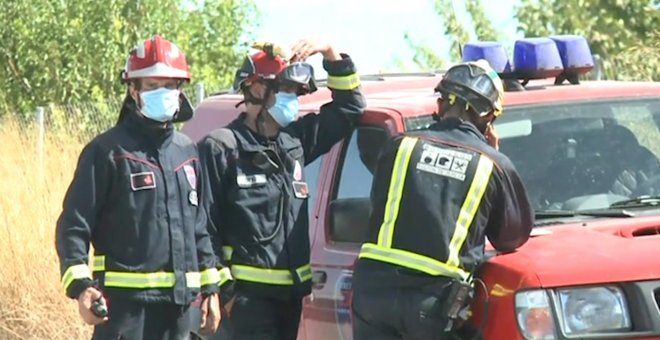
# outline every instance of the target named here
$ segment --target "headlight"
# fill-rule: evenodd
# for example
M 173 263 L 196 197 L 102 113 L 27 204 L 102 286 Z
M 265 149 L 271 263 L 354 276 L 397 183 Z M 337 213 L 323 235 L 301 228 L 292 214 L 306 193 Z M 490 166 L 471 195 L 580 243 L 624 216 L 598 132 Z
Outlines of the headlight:
M 544 290 L 531 290 L 517 293 L 515 299 L 517 321 L 525 338 L 531 340 L 552 340 L 556 339 L 555 334 L 555 327 L 553 314 L 548 293 Z
M 568 335 L 579 335 L 619 331 L 627 331 L 631 330 L 632 326 L 626 300 L 622 290 L 620 288 L 612 286 L 605 287 L 576 288 L 568 289 L 561 289 L 557 291 L 561 308 L 561 319 L 564 332 Z
M 625 296 L 621 288 L 614 286 L 602 286 L 600 287 L 570 288 L 557 289 L 553 291 L 540 289 L 518 292 L 515 297 L 516 313 L 517 320 L 524 337 L 529 340 L 556 340 L 555 311 L 563 332 L 568 336 L 574 336 L 631 331 L 632 324 Z

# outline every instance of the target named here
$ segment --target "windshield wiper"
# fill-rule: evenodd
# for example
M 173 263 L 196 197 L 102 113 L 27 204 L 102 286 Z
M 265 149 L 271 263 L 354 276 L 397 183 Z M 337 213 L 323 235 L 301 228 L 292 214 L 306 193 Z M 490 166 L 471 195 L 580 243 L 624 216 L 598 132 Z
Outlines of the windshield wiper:
M 584 210 L 547 210 L 535 211 L 535 218 L 538 219 L 559 218 L 563 218 L 579 216 L 607 217 L 633 217 L 636 215 L 629 211 L 622 209 L 616 209 L 606 208 L 608 209 Z
M 653 196 L 643 195 L 645 196 L 640 196 L 635 198 L 619 201 L 611 204 L 609 208 L 633 207 L 643 207 L 660 205 L 660 196 L 657 195 Z

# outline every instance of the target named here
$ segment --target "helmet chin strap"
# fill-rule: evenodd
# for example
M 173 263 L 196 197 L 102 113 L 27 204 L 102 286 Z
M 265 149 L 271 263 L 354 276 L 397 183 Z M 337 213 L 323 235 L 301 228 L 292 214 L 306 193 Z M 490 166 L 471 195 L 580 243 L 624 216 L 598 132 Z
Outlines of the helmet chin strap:
M 265 94 L 263 98 L 256 98 L 249 90 L 245 91 L 246 99 L 238 103 L 237 106 L 245 102 L 261 106 L 261 109 L 256 118 L 256 123 L 257 133 L 262 136 L 266 137 L 266 117 L 265 115 L 267 111 L 266 105 L 268 99 L 272 93 L 276 92 L 276 86 L 274 86 L 270 83 L 267 83 L 266 88 Z

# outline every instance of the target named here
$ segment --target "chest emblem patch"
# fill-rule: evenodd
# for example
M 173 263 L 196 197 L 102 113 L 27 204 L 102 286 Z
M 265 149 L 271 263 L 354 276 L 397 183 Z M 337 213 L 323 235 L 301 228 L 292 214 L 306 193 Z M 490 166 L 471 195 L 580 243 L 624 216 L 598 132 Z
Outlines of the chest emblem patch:
M 196 175 L 195 169 L 190 165 L 187 164 L 183 166 L 184 171 L 189 184 L 190 184 L 191 188 L 195 189 L 197 180 Z
M 134 191 L 156 188 L 156 184 L 154 172 L 142 172 L 138 173 L 130 174 L 131 189 Z

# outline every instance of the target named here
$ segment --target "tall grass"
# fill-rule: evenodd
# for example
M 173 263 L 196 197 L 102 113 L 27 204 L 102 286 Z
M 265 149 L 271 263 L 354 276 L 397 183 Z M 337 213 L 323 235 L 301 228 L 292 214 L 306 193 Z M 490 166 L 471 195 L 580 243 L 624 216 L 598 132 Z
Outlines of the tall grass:
M 55 222 L 61 210 L 61 202 L 73 174 L 83 143 L 63 133 L 47 133 L 44 148 L 44 173 L 39 172 L 36 148 L 36 128 L 5 120 L 0 125 L 0 229 L 0 339 L 48 339 L 63 340 L 90 339 L 91 327 L 86 326 L 78 316 L 76 302 L 65 297 L 59 282 L 59 270 L 54 244 Z

